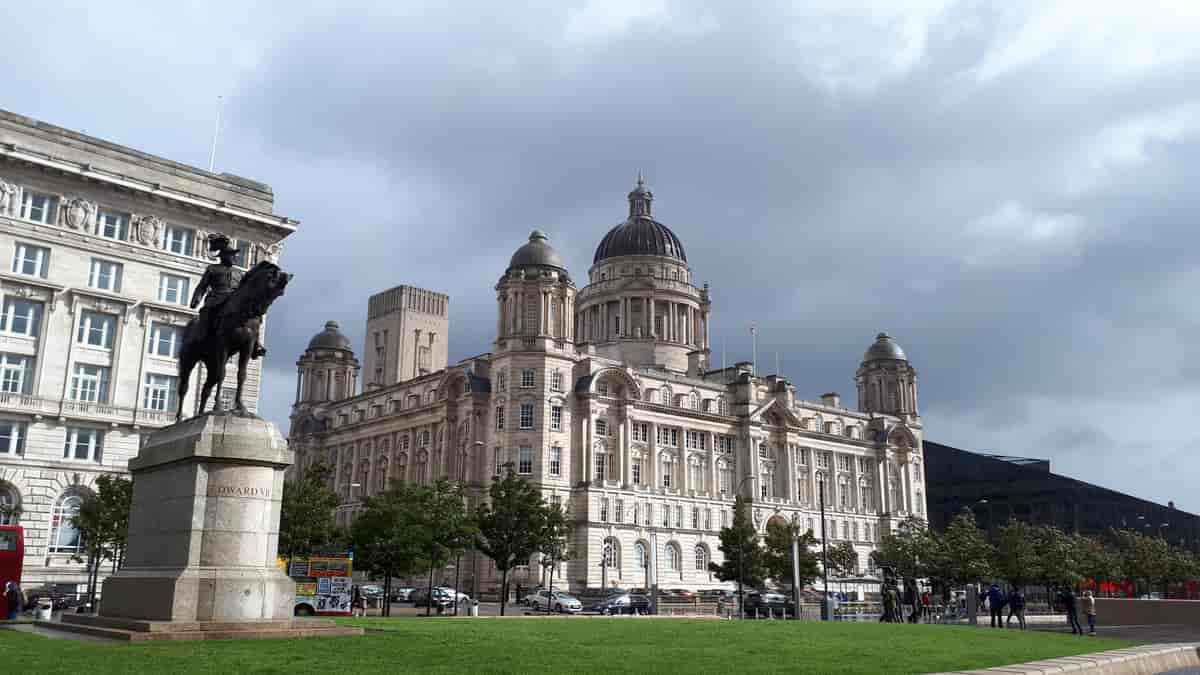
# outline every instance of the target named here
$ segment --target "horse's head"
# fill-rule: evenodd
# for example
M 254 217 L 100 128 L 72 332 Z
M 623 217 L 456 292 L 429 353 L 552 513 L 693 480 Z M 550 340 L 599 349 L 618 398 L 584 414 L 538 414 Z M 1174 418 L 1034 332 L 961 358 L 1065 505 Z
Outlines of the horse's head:
M 266 313 L 267 309 L 277 298 L 283 294 L 292 276 L 284 272 L 276 265 L 268 261 L 261 261 L 244 275 L 235 293 L 244 299 L 244 313 L 249 316 L 261 316 Z

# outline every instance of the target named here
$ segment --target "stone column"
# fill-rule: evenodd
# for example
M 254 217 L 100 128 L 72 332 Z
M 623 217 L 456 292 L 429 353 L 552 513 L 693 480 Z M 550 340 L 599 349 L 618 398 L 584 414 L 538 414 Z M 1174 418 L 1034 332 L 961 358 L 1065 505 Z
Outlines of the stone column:
M 620 448 L 622 460 L 622 466 L 621 479 L 623 488 L 628 489 L 631 483 L 631 430 L 632 420 L 626 411 L 620 425 Z
M 584 464 L 581 479 L 585 483 L 590 484 L 594 467 L 594 449 L 593 445 L 594 441 L 594 427 L 589 404 L 586 412 L 582 420 L 583 428 L 583 435 L 585 444 L 583 456 Z
M 708 437 L 708 457 L 709 461 L 708 468 L 708 492 L 709 496 L 718 494 L 719 487 L 717 483 L 717 471 L 716 466 L 717 452 L 715 439 L 717 435 L 713 432 L 706 432 Z
M 786 447 L 785 458 L 786 464 L 784 475 L 787 485 L 786 495 L 790 504 L 798 504 L 797 484 L 798 480 L 796 457 L 796 447 L 788 443 Z
M 888 479 L 887 454 L 885 451 L 882 461 L 877 461 L 877 475 L 879 476 L 878 485 L 878 489 L 879 495 L 877 499 L 879 506 L 879 510 L 884 513 L 891 513 Z

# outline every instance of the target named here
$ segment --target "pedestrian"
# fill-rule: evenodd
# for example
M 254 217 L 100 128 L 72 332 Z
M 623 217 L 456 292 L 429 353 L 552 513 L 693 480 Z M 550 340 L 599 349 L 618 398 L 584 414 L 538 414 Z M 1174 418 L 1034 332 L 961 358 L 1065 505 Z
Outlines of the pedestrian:
M 1096 634 L 1095 628 L 1096 614 L 1096 600 L 1091 590 L 1085 591 L 1083 602 L 1083 608 L 1086 615 L 1089 627 L 1089 635 L 1094 637 Z
M 1014 586 L 1008 598 L 1009 613 L 1005 624 L 1009 626 L 1014 615 L 1018 618 L 1020 630 L 1024 630 L 1026 628 L 1024 612 L 1025 612 L 1025 598 L 1021 590 Z
M 1005 601 L 1005 596 L 998 584 L 992 584 L 988 590 L 984 595 L 988 605 L 992 628 L 1004 628 L 1002 612 Z
M 18 619 L 22 609 L 22 595 L 14 582 L 7 582 L 4 595 L 7 606 L 7 620 L 14 621 Z
M 1065 588 L 1059 596 L 1066 612 L 1068 622 L 1072 629 L 1072 634 L 1077 634 L 1082 636 L 1084 633 L 1079 621 L 1078 612 L 1075 593 L 1069 588 Z
M 930 619 L 932 611 L 932 601 L 930 592 L 927 590 L 921 593 L 921 601 L 922 615 L 928 623 Z
M 365 605 L 364 598 L 358 585 L 352 585 L 352 614 L 356 617 L 361 616 L 365 617 Z

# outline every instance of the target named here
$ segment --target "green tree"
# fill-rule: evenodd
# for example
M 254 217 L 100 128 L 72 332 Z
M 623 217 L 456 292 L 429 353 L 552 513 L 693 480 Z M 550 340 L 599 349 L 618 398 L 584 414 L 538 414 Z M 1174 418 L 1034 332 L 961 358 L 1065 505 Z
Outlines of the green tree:
M 423 492 L 419 524 L 426 536 L 422 540 L 424 547 L 424 562 L 428 565 L 429 573 L 428 591 L 432 594 L 434 568 L 443 567 L 454 557 L 461 554 L 479 533 L 478 524 L 474 516 L 467 509 L 464 488 L 461 484 L 452 484 L 444 479 L 440 479 Z M 427 616 L 431 608 L 427 606 Z
M 922 519 L 910 516 L 899 524 L 895 532 L 886 534 L 881 538 L 879 548 L 870 554 L 877 566 L 889 566 L 895 569 L 899 577 L 904 579 L 928 577 L 934 557 L 937 552 L 937 540 Z
M 554 576 L 555 571 L 561 563 L 570 559 L 568 547 L 568 540 L 571 529 L 571 524 L 561 506 L 543 504 L 539 530 L 537 538 L 537 552 L 541 554 L 541 563 L 546 572 L 548 590 L 553 588 Z M 547 601 L 547 614 L 551 611 L 550 601 Z
M 723 555 L 723 561 L 720 565 L 710 562 L 710 571 L 722 581 L 736 581 L 738 587 L 739 611 L 743 610 L 744 584 L 754 587 L 761 586 L 768 573 L 765 563 L 764 551 L 761 545 L 756 531 L 751 521 L 751 503 L 746 499 L 739 495 L 735 500 L 733 521 L 730 527 L 724 528 L 719 533 L 719 548 Z
M 934 558 L 934 576 L 952 587 L 992 579 L 996 574 L 991 564 L 996 552 L 987 540 L 986 535 L 977 525 L 974 513 L 968 508 L 964 508 L 950 523 L 943 534 L 939 537 Z
M 993 566 L 997 575 L 1014 587 L 1022 588 L 1037 580 L 1041 576 L 1040 563 L 1034 539 L 1035 529 L 1031 524 L 1012 518 L 999 531 Z
M 285 482 L 283 488 L 280 522 L 279 551 L 288 558 L 310 555 L 322 547 L 332 544 L 335 530 L 334 512 L 339 502 L 338 495 L 328 487 L 333 468 L 322 462 L 307 469 L 299 480 Z
M 86 563 L 88 603 L 94 605 L 99 569 L 104 560 L 111 560 L 114 571 L 122 564 L 125 552 L 132 499 L 132 484 L 130 480 L 117 476 L 105 474 L 97 478 L 95 491 L 89 492 L 82 497 L 78 513 L 72 517 L 72 524 L 79 532 L 82 544 L 82 551 L 72 556 L 72 560 Z
M 1103 583 L 1122 578 L 1121 558 L 1117 550 L 1102 540 L 1097 538 L 1076 534 L 1072 536 L 1075 559 L 1077 563 L 1077 569 L 1082 578 L 1092 580 L 1098 593 Z
M 811 548 L 818 543 L 811 530 L 806 530 L 801 533 L 798 523 L 788 523 L 772 520 L 767 523 L 767 530 L 763 542 L 762 562 L 767 576 L 778 584 L 787 586 L 794 591 L 797 586 L 801 588 L 812 583 L 820 573 L 818 558 Z M 798 537 L 799 580 L 793 580 L 792 543 L 794 537 Z
M 478 507 L 476 515 L 478 526 L 477 548 L 493 561 L 501 574 L 501 615 L 504 615 L 508 599 L 508 577 L 510 570 L 519 565 L 528 564 L 529 559 L 539 548 L 542 523 L 545 512 L 541 495 L 535 487 L 514 473 L 511 466 L 507 466 L 505 475 L 502 479 L 493 481 L 489 489 L 489 500 Z
M 853 575 L 857 572 L 859 561 L 858 553 L 849 541 L 842 541 L 829 547 L 826 555 L 831 574 L 838 577 L 845 577 Z
M 388 491 L 363 499 L 363 510 L 354 521 L 351 532 L 355 555 L 355 567 L 384 578 L 385 598 L 391 598 L 391 581 L 393 577 L 411 574 L 421 567 L 431 537 L 423 511 L 429 499 L 428 489 L 398 483 Z M 390 602 L 383 602 L 383 615 L 390 615 Z
M 1049 525 L 1039 525 L 1034 530 L 1034 546 L 1040 562 L 1036 581 L 1047 588 L 1047 602 L 1052 604 L 1054 593 L 1050 591 L 1055 588 L 1076 587 L 1082 579 L 1077 558 L 1078 552 L 1073 544 L 1072 537 L 1055 526 Z

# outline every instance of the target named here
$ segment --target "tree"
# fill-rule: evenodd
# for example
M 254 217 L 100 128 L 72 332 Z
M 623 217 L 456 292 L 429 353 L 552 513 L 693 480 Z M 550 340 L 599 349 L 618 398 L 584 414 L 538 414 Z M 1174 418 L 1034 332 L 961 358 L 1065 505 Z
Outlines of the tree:
M 422 564 L 430 535 L 423 513 L 428 498 L 427 489 L 398 484 L 387 491 L 363 499 L 363 510 L 355 520 L 351 529 L 356 567 L 384 578 L 385 598 L 391 598 L 391 579 L 396 576 L 408 575 L 416 571 Z M 390 615 L 390 602 L 383 602 L 383 615 Z M 310 540 L 296 540 L 297 545 Z
M 842 541 L 828 548 L 826 555 L 830 573 L 839 577 L 844 577 L 856 574 L 858 567 L 858 554 L 850 541 Z
M 1046 525 L 1036 526 L 1034 533 L 1034 546 L 1040 562 L 1036 580 L 1047 588 L 1047 603 L 1053 603 L 1053 593 L 1049 592 L 1051 588 L 1074 587 L 1082 580 L 1076 558 L 1077 552 L 1072 542 L 1072 538 L 1057 527 Z
M 767 529 L 762 556 L 766 576 L 772 579 L 778 584 L 785 585 L 794 590 L 797 586 L 802 587 L 812 583 L 820 573 L 818 558 L 811 548 L 818 543 L 810 529 L 799 534 L 799 525 L 795 523 L 782 523 L 777 520 L 770 520 L 767 525 Z M 798 555 L 800 577 L 798 581 L 793 579 L 792 548 L 792 539 L 799 536 Z
M 934 558 L 933 575 L 952 587 L 994 578 L 995 572 L 991 563 L 995 556 L 994 549 L 987 540 L 985 533 L 977 525 L 974 513 L 968 508 L 964 508 L 950 523 L 943 534 L 939 537 Z
M 544 512 L 542 498 L 537 489 L 514 473 L 511 466 L 507 466 L 504 478 L 493 482 L 489 489 L 489 500 L 478 507 L 476 515 L 478 526 L 477 548 L 493 561 L 501 574 L 501 614 L 504 615 L 508 597 L 508 574 L 514 567 L 528 563 L 529 559 L 538 549 Z
M 423 528 L 424 562 L 428 565 L 429 577 L 428 591 L 432 597 L 433 576 L 435 568 L 444 566 L 453 558 L 458 555 L 474 540 L 478 533 L 477 523 L 473 515 L 467 511 L 463 485 L 453 484 L 444 479 L 439 479 L 429 488 L 420 493 L 423 498 L 417 527 Z M 432 602 L 427 607 L 427 616 L 430 612 Z M 455 596 L 456 606 L 460 600 Z
M 1121 559 L 1116 549 L 1097 538 L 1076 534 L 1071 537 L 1078 571 L 1083 578 L 1092 580 L 1098 594 L 1104 582 L 1122 578 Z
M 87 493 L 81 500 L 79 511 L 72 518 L 72 524 L 79 531 L 83 550 L 72 556 L 72 560 L 85 563 L 88 575 L 87 587 L 88 603 L 94 605 L 100 566 L 104 560 L 111 560 L 114 571 L 122 564 L 126 547 L 129 518 L 132 500 L 132 481 L 121 477 L 104 474 L 96 479 L 96 491 Z
M 999 531 L 993 567 L 997 575 L 1015 588 L 1023 588 L 1040 577 L 1040 562 L 1034 540 L 1035 528 L 1028 523 L 1012 518 Z
M 309 555 L 319 548 L 333 543 L 334 526 L 334 512 L 339 502 L 337 494 L 327 486 L 333 470 L 329 465 L 322 463 L 310 467 L 299 480 L 284 482 L 281 507 L 279 543 L 278 548 L 289 560 L 295 556 Z
M 549 591 L 553 588 L 554 573 L 561 563 L 569 560 L 568 541 L 571 526 L 562 507 L 555 505 L 547 505 L 543 503 L 538 536 L 537 552 L 542 556 L 541 564 L 546 570 Z M 547 605 L 547 614 L 551 609 L 549 599 Z
M 928 577 L 937 546 L 936 540 L 924 521 L 919 518 L 910 516 L 899 524 L 895 532 L 886 534 L 881 539 L 879 548 L 871 553 L 876 565 L 893 567 L 901 578 L 915 578 Z
M 766 568 L 763 548 L 760 544 L 757 533 L 751 521 L 750 502 L 741 496 L 735 498 L 733 522 L 730 527 L 721 529 L 719 536 L 720 541 L 719 548 L 723 555 L 723 562 L 719 565 L 710 562 L 710 571 L 722 581 L 737 581 L 740 612 L 744 606 L 744 585 L 748 584 L 752 587 L 761 586 L 768 573 Z

